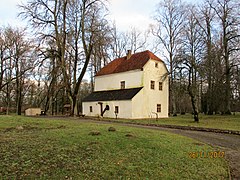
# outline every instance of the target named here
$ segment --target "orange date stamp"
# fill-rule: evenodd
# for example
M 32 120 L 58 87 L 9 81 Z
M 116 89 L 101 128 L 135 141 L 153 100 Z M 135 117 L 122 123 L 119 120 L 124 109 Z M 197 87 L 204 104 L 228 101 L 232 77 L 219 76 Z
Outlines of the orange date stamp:
M 207 152 L 203 151 L 198 151 L 200 152 L 190 152 L 188 153 L 189 157 L 193 159 L 200 158 L 212 158 L 210 159 L 217 158 L 224 158 L 225 156 L 225 152 L 223 151 L 211 151 Z

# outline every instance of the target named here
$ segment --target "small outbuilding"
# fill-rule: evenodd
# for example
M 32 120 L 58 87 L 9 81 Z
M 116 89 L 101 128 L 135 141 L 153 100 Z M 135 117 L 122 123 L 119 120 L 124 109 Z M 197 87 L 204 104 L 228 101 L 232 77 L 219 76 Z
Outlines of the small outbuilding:
M 25 110 L 25 115 L 28 116 L 34 116 L 41 115 L 41 108 L 29 108 Z
M 70 115 L 71 111 L 71 105 L 70 104 L 66 104 L 62 107 L 64 107 L 64 114 L 66 115 Z

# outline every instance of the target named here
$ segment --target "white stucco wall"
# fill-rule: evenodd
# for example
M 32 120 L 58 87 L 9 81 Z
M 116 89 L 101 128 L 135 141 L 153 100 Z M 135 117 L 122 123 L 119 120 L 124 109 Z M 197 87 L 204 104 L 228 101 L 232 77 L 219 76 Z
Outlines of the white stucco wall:
M 157 104 L 161 104 L 161 111 L 162 112 L 158 113 L 158 117 L 168 117 L 168 105 L 169 91 L 169 87 L 168 76 L 166 77 L 163 76 L 167 75 L 167 70 L 164 64 L 161 62 L 153 60 L 149 60 L 146 64 L 143 69 L 144 69 L 144 79 L 143 77 L 144 85 L 143 92 L 145 108 L 144 112 L 144 116 L 148 116 L 149 118 L 157 116 L 153 113 L 157 113 Z M 154 90 L 150 88 L 151 81 L 155 81 L 155 88 Z M 163 87 L 162 91 L 159 90 L 159 82 L 163 82 Z M 155 67 L 155 63 L 158 63 L 158 67 Z M 137 95 L 136 98 L 138 97 Z
M 25 110 L 25 115 L 28 116 L 34 116 L 42 114 L 41 113 L 41 108 L 29 108 Z
M 143 71 L 139 70 L 135 70 L 131 71 L 113 74 L 109 75 L 97 76 L 95 78 L 94 92 L 95 91 L 111 90 L 120 89 L 121 85 L 120 83 L 121 81 L 125 81 L 125 87 L 126 89 L 131 88 L 141 87 L 143 83 L 142 77 L 143 73 Z
M 118 118 L 132 118 L 132 104 L 131 100 L 125 101 L 126 100 L 123 100 L 119 101 L 103 101 L 103 111 L 107 104 L 108 105 L 109 105 L 110 110 L 105 112 L 103 116 L 106 117 L 115 118 L 116 116 L 114 112 L 115 110 L 115 106 L 117 106 L 119 107 L 119 111 Z M 99 106 L 98 102 L 83 102 L 83 114 L 85 114 L 87 116 L 100 116 L 101 113 L 100 108 L 100 104 Z M 92 114 L 90 111 L 90 106 L 92 106 L 93 110 Z
M 132 100 L 132 107 L 133 105 L 132 111 L 132 115 L 133 119 L 136 119 L 149 118 L 148 115 L 148 108 L 146 104 L 146 101 L 147 97 L 145 93 L 144 88 L 136 95 L 135 95 L 133 99 Z
M 82 105 L 82 113 L 87 116 L 100 116 L 101 112 L 100 111 L 100 104 L 99 106 L 98 102 L 83 102 Z M 90 106 L 92 106 L 93 112 L 90 112 Z

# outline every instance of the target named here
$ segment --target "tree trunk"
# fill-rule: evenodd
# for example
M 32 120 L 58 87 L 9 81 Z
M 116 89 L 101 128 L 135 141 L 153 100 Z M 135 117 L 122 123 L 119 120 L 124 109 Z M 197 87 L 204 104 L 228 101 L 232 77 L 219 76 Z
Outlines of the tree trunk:
M 11 99 L 10 96 L 10 91 L 9 84 L 7 84 L 7 93 L 6 91 L 7 105 L 6 114 L 9 115 L 9 111 Z
M 174 80 L 173 64 L 173 55 L 174 54 L 170 53 L 170 105 L 171 103 L 170 108 L 171 106 L 173 116 L 177 116 L 176 107 L 175 91 Z
M 20 87 L 19 94 L 18 95 L 17 108 L 17 115 L 21 115 L 22 107 L 22 96 L 23 98 L 22 93 L 22 87 Z M 22 85 L 21 84 L 21 86 L 22 86 Z
M 229 55 L 229 48 L 227 33 L 227 28 L 225 22 L 223 22 L 223 48 L 224 52 L 225 68 L 225 76 L 226 80 L 225 91 L 225 101 L 224 114 L 231 115 L 230 102 L 231 97 L 231 93 L 230 76 L 231 76 L 230 72 Z
M 208 70 L 207 79 L 208 83 L 207 96 L 207 114 L 209 115 L 213 115 L 213 96 L 212 92 L 213 94 L 212 87 L 212 66 L 211 49 L 211 42 L 208 42 L 207 49 L 208 47 L 207 54 L 208 52 L 207 57 L 207 65 L 208 63 L 207 72 Z
M 194 120 L 195 122 L 199 122 L 199 121 L 198 113 L 199 115 L 198 111 L 197 102 L 196 96 L 191 93 L 190 94 L 191 100 L 193 112 Z
M 22 81 L 22 77 L 19 76 L 19 68 L 22 68 L 20 67 L 19 66 L 19 61 L 17 57 L 16 62 L 16 78 L 17 76 L 16 81 L 16 107 L 17 107 L 16 111 L 17 115 L 21 115 L 22 103 L 22 87 L 23 85 Z
M 229 115 L 231 115 L 231 109 L 230 105 L 231 97 L 231 93 L 230 78 L 230 68 L 229 70 L 228 66 L 226 66 L 226 80 L 225 95 L 225 99 L 226 97 L 225 104 L 225 110 L 224 114 Z
M 190 68 L 189 72 L 188 87 L 188 92 L 190 96 L 191 100 L 192 107 L 194 119 L 195 122 L 199 122 L 199 120 L 198 113 L 199 115 L 197 100 L 197 91 L 196 76 L 196 72 L 191 68 Z M 194 67 L 192 63 L 192 66 L 190 67 Z

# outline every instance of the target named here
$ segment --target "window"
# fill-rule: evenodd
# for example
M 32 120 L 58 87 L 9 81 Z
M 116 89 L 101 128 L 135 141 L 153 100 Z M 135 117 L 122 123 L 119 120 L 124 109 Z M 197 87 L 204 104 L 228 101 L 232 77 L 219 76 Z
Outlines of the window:
M 163 83 L 161 82 L 159 82 L 159 90 L 162 91 L 163 85 Z
M 90 108 L 90 112 L 93 112 L 93 109 L 91 105 Z
M 155 63 L 155 68 L 158 68 L 158 63 Z
M 125 81 L 121 81 L 121 89 L 125 89 Z
M 158 113 L 161 112 L 161 104 L 157 104 L 157 111 Z
M 151 81 L 151 89 L 155 89 L 155 81 Z
M 119 106 L 115 106 L 115 114 L 118 114 L 119 112 Z

